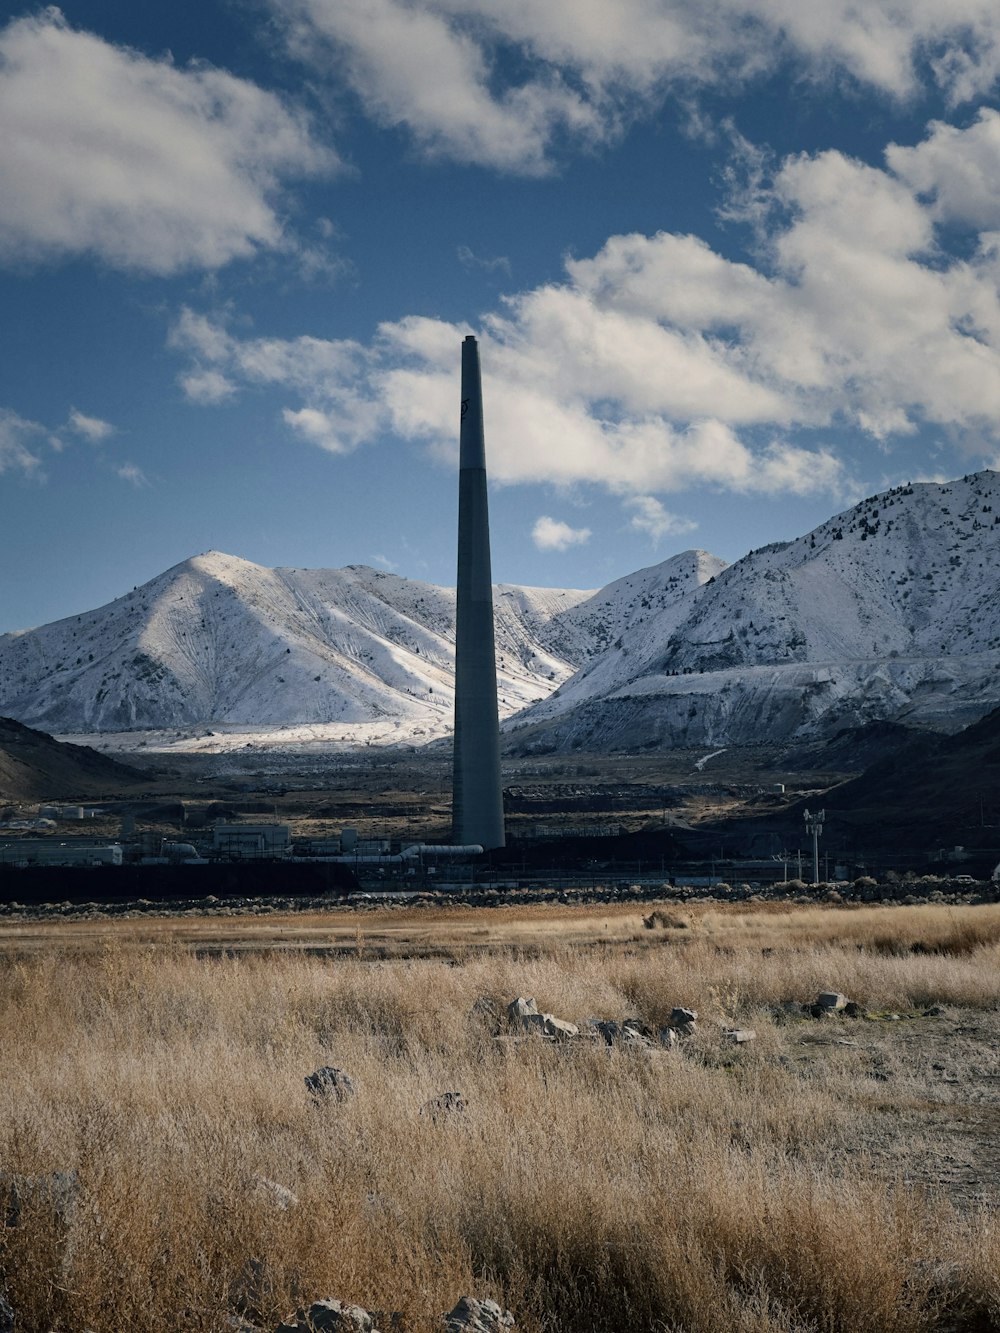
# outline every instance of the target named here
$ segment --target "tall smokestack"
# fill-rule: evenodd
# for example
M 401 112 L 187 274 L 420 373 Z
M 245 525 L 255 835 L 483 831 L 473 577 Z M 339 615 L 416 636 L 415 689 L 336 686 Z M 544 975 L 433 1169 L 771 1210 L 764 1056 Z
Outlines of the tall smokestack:
M 480 844 L 487 850 L 501 847 L 505 844 L 501 777 L 487 489 L 480 367 L 477 340 L 470 335 L 463 341 L 461 401 L 454 752 L 453 791 L 453 842 L 459 845 Z

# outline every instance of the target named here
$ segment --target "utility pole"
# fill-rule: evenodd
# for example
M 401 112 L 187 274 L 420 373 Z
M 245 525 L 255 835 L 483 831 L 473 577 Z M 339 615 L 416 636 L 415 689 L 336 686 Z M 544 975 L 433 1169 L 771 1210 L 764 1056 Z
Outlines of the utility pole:
M 819 884 L 819 862 L 818 841 L 823 831 L 823 825 L 825 818 L 825 810 L 820 810 L 813 815 L 807 808 L 804 812 L 805 829 L 812 836 L 813 844 L 813 885 Z

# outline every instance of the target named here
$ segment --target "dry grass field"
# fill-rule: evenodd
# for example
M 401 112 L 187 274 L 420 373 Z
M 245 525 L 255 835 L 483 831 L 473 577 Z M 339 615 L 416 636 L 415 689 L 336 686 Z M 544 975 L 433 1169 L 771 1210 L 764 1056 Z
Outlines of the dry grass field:
M 634 907 L 345 911 L 284 918 L 150 918 L 50 925 L 10 922 L 0 928 L 0 1175 L 0 1288 L 17 1312 L 17 1333 L 226 1330 L 234 1313 L 265 1331 L 300 1304 L 328 1295 L 399 1315 L 397 1329 L 426 1329 L 466 1291 L 499 1300 L 527 1333 L 907 1333 L 1000 1328 L 1000 906 L 732 910 L 709 905 L 643 918 Z M 698 1030 L 674 1049 L 636 1049 L 581 1037 L 557 1044 L 507 1027 L 504 1005 L 518 994 L 571 1022 L 636 1016 L 658 1029 L 678 1004 L 699 1010 Z M 817 1020 L 780 1009 L 831 988 L 848 994 L 865 1015 Z M 324 1064 L 346 1070 L 357 1092 L 345 1101 L 311 1098 L 303 1077 Z M 462 1092 L 465 1111 L 433 1117 L 420 1109 L 447 1089 Z M 756 1029 L 757 1040 L 737 1047 L 724 1036 L 727 1026 Z

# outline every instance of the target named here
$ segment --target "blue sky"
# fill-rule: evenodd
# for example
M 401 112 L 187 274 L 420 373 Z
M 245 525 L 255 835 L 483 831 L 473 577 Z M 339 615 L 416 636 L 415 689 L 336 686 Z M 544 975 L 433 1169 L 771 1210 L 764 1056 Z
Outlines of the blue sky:
M 590 588 L 694 545 L 728 558 L 804 531 L 866 493 L 903 480 L 952 476 L 997 463 L 1000 414 L 1000 6 L 977 0 L 544 0 L 177 0 L 169 6 L 68 0 L 61 8 L 5 8 L 0 27 L 0 631 L 28 627 L 100 605 L 186 557 L 214 547 L 271 566 L 370 564 L 440 583 L 453 582 L 460 341 L 471 330 L 481 339 L 496 579 Z

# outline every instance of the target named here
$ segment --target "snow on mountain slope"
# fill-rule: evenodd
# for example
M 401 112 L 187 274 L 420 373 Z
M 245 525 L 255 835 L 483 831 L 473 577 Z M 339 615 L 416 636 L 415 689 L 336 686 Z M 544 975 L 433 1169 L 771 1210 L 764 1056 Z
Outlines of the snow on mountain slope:
M 687 551 L 593 593 L 499 585 L 494 591 L 501 714 L 512 743 L 523 748 L 709 746 L 811 738 L 882 718 L 955 730 L 1000 704 L 1000 474 L 984 471 L 947 484 L 918 483 L 874 496 L 794 541 L 763 548 L 729 566 L 702 551 Z M 0 710 L 30 725 L 70 734 L 168 728 L 290 729 L 319 741 L 440 736 L 450 729 L 453 705 L 454 591 L 359 566 L 338 570 L 267 569 L 232 556 L 211 553 L 186 561 L 106 607 L 37 629 L 0 636 Z
M 677 622 L 633 619 L 617 645 L 516 721 L 526 744 L 580 746 L 753 743 L 828 732 L 839 727 L 886 718 L 954 729 L 975 720 L 1000 700 L 1000 474 L 988 470 L 947 484 L 923 483 L 899 487 L 870 498 L 794 541 L 763 548 L 714 573 L 696 594 L 684 600 Z
M 539 717 L 564 711 L 576 703 L 613 690 L 625 680 L 635 679 L 651 666 L 666 643 L 703 594 L 706 585 L 726 568 L 725 562 L 703 551 L 690 550 L 614 582 L 571 610 L 560 620 L 564 633 L 575 633 L 579 639 L 567 643 L 567 655 L 590 660 L 565 684 L 539 706 Z
M 985 472 L 945 485 L 926 483 L 903 487 L 874 496 L 797 540 L 752 552 L 725 571 L 663 650 L 662 668 L 702 670 L 762 662 L 853 660 L 903 655 L 990 651 L 1000 647 L 1000 569 L 1000 473 Z
M 3 711 L 25 722 L 64 734 L 224 723 L 262 728 L 292 724 L 363 723 L 393 717 L 412 733 L 450 718 L 453 705 L 454 591 L 355 565 L 341 570 L 268 569 L 236 557 L 213 552 L 187 560 L 106 607 L 33 630 L 0 636 L 0 695 Z M 579 661 L 552 648 L 548 631 L 555 618 L 591 596 L 585 591 L 498 587 L 497 592 L 497 650 L 502 714 L 539 698 L 569 676 Z M 574 648 L 574 636 L 556 633 L 559 644 Z

